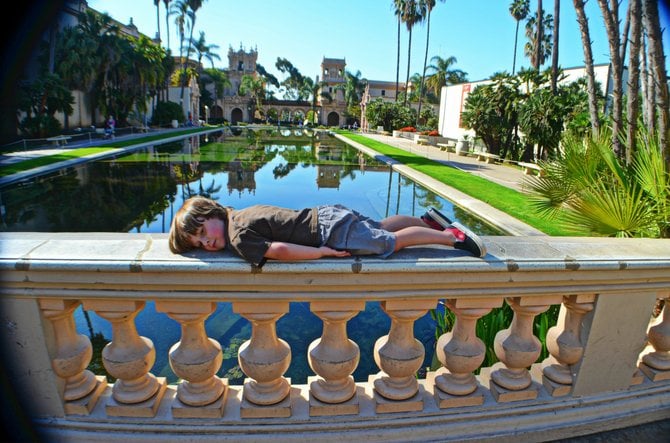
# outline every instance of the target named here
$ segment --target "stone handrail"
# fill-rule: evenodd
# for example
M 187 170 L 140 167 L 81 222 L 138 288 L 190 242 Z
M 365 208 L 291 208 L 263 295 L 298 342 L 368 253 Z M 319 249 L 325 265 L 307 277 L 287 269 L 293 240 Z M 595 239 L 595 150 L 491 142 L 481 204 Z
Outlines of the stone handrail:
M 180 257 L 169 253 L 165 234 L 81 234 L 4 233 L 0 235 L 1 306 L 4 327 L 2 348 L 9 376 L 36 428 L 48 438 L 63 441 L 117 441 L 139 438 L 168 441 L 199 438 L 205 440 L 341 440 L 343 431 L 356 440 L 385 441 L 491 439 L 503 437 L 523 441 L 563 438 L 670 418 L 670 240 L 527 237 L 484 237 L 490 254 L 479 260 L 447 247 L 409 248 L 385 260 L 367 257 L 295 262 L 270 262 L 259 270 L 228 254 L 191 253 Z M 323 321 L 323 335 L 309 346 L 308 361 L 315 375 L 304 385 L 294 385 L 284 376 L 291 359 L 291 347 L 276 334 L 276 323 L 292 301 L 309 301 L 312 312 Z M 206 335 L 205 320 L 222 301 L 252 324 L 252 337 L 239 348 L 238 361 L 246 377 L 244 386 L 232 386 L 216 375 L 223 358 L 220 344 Z M 352 379 L 361 351 L 347 336 L 346 324 L 372 300 L 379 301 L 392 322 L 388 334 L 377 339 L 373 356 L 381 371 L 362 383 Z M 182 339 L 170 349 L 169 363 L 181 382 L 172 385 L 149 371 L 156 356 L 153 341 L 139 334 L 133 321 L 148 300 L 181 325 Z M 436 342 L 436 355 L 443 367 L 420 380 L 415 376 L 425 356 L 424 346 L 413 337 L 413 323 L 441 300 L 456 316 L 455 327 Z M 75 331 L 73 312 L 79 305 L 95 312 L 112 325 L 112 339 L 102 352 L 103 363 L 113 382 L 86 369 L 93 353 L 89 338 Z M 495 335 L 495 352 L 500 363 L 480 369 L 486 351 L 474 331 L 479 318 L 506 302 L 515 313 L 511 326 Z M 558 324 L 547 333 L 548 360 L 537 362 L 541 346 L 532 328 L 534 317 L 554 305 L 561 305 Z M 656 318 L 651 315 L 658 299 L 667 302 L 662 314 Z

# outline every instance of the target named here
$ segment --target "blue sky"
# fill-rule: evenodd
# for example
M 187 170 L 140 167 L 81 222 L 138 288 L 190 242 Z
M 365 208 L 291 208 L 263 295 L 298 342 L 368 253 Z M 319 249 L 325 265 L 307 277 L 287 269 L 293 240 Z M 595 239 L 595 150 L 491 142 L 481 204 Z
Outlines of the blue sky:
M 220 61 L 215 61 L 216 67 L 227 67 L 227 53 L 230 46 L 236 50 L 242 45 L 246 48 L 258 48 L 258 62 L 281 79 L 286 76 L 277 72 L 274 65 L 277 57 L 287 58 L 305 75 L 313 77 L 320 74 L 320 65 L 323 57 L 346 59 L 347 69 L 353 72 L 361 71 L 362 77 L 374 80 L 395 80 L 397 49 L 397 22 L 392 10 L 392 0 L 293 0 L 289 1 L 269 0 L 206 0 L 197 14 L 195 37 L 204 30 L 207 43 L 219 45 Z M 466 71 L 470 81 L 485 79 L 495 72 L 512 69 L 514 47 L 515 21 L 508 11 L 511 0 L 448 0 L 437 3 L 431 18 L 431 34 L 428 58 L 438 55 L 444 58 L 454 56 L 457 60 L 456 68 Z M 123 23 L 133 21 L 140 31 L 152 37 L 156 34 L 156 9 L 152 0 L 88 0 L 89 5 Z M 561 0 L 559 63 L 564 68 L 583 66 L 583 50 L 572 1 Z M 595 63 L 608 63 L 609 51 L 601 13 L 595 0 L 589 0 L 587 6 Z M 412 33 L 412 56 L 409 75 L 422 70 L 426 41 L 426 25 L 419 25 Z M 404 80 L 407 68 L 408 34 L 403 26 L 401 36 L 400 79 Z M 525 41 L 523 21 L 519 29 L 519 41 L 516 68 L 529 65 L 528 59 L 522 55 Z M 174 20 L 170 18 L 170 45 L 174 53 L 178 53 L 178 38 Z M 164 6 L 161 1 L 160 12 L 162 40 L 166 47 Z M 549 13 L 553 13 L 553 1 L 544 0 L 544 8 Z M 664 34 L 664 47 L 667 56 L 670 43 L 667 30 Z M 627 1 L 623 0 L 619 14 L 625 18 Z M 667 27 L 667 15 L 662 16 Z M 532 10 L 537 2 L 531 1 Z

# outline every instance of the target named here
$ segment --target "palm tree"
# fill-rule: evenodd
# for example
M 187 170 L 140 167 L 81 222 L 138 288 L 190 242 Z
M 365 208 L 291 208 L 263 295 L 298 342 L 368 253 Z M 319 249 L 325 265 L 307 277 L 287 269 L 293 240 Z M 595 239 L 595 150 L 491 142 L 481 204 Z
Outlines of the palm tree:
M 573 2 L 580 30 L 584 54 L 585 68 L 587 80 L 587 86 L 589 111 L 592 131 L 592 137 L 597 137 L 600 132 L 600 125 L 598 109 L 598 96 L 594 68 L 590 34 L 588 22 L 585 12 L 585 0 L 573 0 Z
M 434 56 L 431 60 L 432 64 L 426 67 L 434 72 L 426 79 L 426 86 L 434 91 L 435 95 L 439 96 L 442 87 L 448 84 L 457 84 L 467 81 L 467 73 L 461 70 L 450 68 L 457 63 L 457 59 L 455 57 L 451 56 L 444 59 L 439 56 Z
M 643 141 L 631 167 L 622 164 L 612 150 L 611 134 L 602 132 L 596 137 L 588 137 L 585 141 L 580 137 L 569 136 L 564 139 L 557 161 L 543 163 L 544 177 L 531 177 L 528 182 L 537 212 L 549 218 L 562 214 L 565 225 L 589 235 L 599 235 L 619 237 L 641 236 L 666 238 L 670 235 L 670 175 L 665 169 L 656 138 L 642 131 L 637 137 Z
M 160 1 L 162 0 L 153 0 L 154 5 L 156 8 L 157 28 L 157 38 L 160 45 L 161 38 L 160 27 L 160 15 L 159 11 Z
M 196 20 L 196 14 L 198 9 L 202 6 L 203 0 L 186 0 L 191 13 L 189 16 L 191 20 L 190 21 L 190 35 L 188 41 L 187 57 L 191 52 L 191 47 L 193 40 L 193 34 L 195 26 Z M 183 99 L 185 84 L 182 84 L 181 93 L 181 98 Z M 186 63 L 183 66 L 184 73 L 186 69 Z
M 402 17 L 403 12 L 405 8 L 405 0 L 393 0 L 393 4 L 394 12 L 397 18 L 397 51 L 396 74 L 396 88 L 395 101 L 397 102 L 398 99 L 399 89 L 400 49 L 400 37 Z
M 429 46 L 430 36 L 430 23 L 431 13 L 436 4 L 435 0 L 419 0 L 424 4 L 427 13 L 426 18 L 427 25 L 426 38 L 426 47 L 425 51 L 424 58 L 423 68 L 420 81 L 419 94 L 419 102 L 417 114 L 417 119 L 416 126 L 418 126 L 419 121 L 421 113 L 422 102 L 424 94 L 424 85 L 427 65 L 428 57 Z M 445 0 L 439 0 L 443 2 Z
M 658 2 L 651 0 L 642 0 L 642 6 L 644 21 L 644 25 L 648 41 L 650 66 L 653 80 L 658 92 L 651 97 L 652 101 L 650 106 L 658 110 L 658 142 L 661 152 L 661 156 L 665 159 L 666 165 L 666 170 L 670 172 L 670 148 L 667 147 L 670 142 L 670 97 L 666 67 L 664 62 L 665 58 L 662 40 L 662 33 L 659 16 Z
M 328 84 L 322 81 L 323 82 L 314 81 L 310 78 L 306 76 L 305 82 L 308 86 L 310 91 L 312 118 L 311 124 L 315 124 L 316 108 L 317 104 L 320 99 L 326 99 L 330 104 L 333 100 L 332 95 L 323 88 Z
M 514 0 L 510 6 L 509 10 L 511 14 L 514 18 L 516 22 L 515 40 L 514 47 L 514 55 L 513 62 L 512 75 L 516 74 L 515 73 L 515 69 L 516 59 L 518 40 L 518 33 L 520 21 L 525 19 L 529 12 L 529 0 Z
M 175 16 L 175 24 L 178 29 L 180 40 L 180 49 L 179 53 L 180 57 L 180 61 L 183 61 L 183 46 L 184 40 L 185 30 L 187 19 L 189 13 L 187 0 L 177 0 L 177 2 L 172 5 L 168 15 Z
M 224 91 L 226 87 L 231 87 L 232 85 L 230 81 L 226 72 L 222 70 L 214 68 L 206 68 L 204 71 L 206 75 L 214 85 L 215 97 L 215 102 L 220 99 L 222 102 L 222 109 L 224 108 L 223 104 L 224 96 Z
M 422 21 L 425 14 L 423 2 L 419 3 L 415 0 L 407 0 L 405 3 L 405 9 L 402 15 L 402 20 L 406 25 L 409 35 L 408 47 L 407 70 L 405 87 L 408 88 L 409 84 L 411 57 L 411 52 L 412 32 L 415 25 L 421 21 Z M 407 92 L 405 95 L 404 106 L 407 106 Z
M 620 141 L 620 136 L 623 126 L 623 82 L 624 66 L 620 52 L 621 38 L 619 28 L 619 17 L 618 10 L 619 2 L 613 2 L 610 6 L 603 0 L 599 0 L 598 3 L 602 13 L 609 44 L 612 81 L 612 107 L 611 111 L 612 131 L 612 146 L 617 156 L 625 156 L 624 149 Z
M 214 44 L 208 45 L 206 44 L 205 35 L 204 31 L 200 31 L 200 35 L 199 39 L 192 42 L 193 50 L 192 52 L 196 52 L 197 54 L 198 65 L 201 66 L 202 59 L 204 58 L 210 61 L 213 68 L 214 66 L 214 59 L 220 60 L 220 56 L 212 51 L 217 48 L 218 50 L 219 46 Z
M 551 75 L 551 89 L 552 93 L 556 94 L 557 88 L 558 66 L 559 44 L 560 0 L 554 0 L 554 19 L 553 42 L 552 60 Z
M 106 83 L 112 66 L 118 61 L 119 57 L 115 41 L 119 31 L 117 27 L 112 24 L 112 20 L 110 16 L 106 14 L 98 14 L 88 10 L 79 16 L 79 22 L 78 27 L 84 35 L 85 40 L 90 46 L 89 51 L 92 51 L 92 59 L 95 60 L 96 71 L 89 84 L 91 88 L 88 90 L 91 107 L 91 121 L 96 122 L 96 112 L 100 94 Z
M 169 5 L 171 2 L 171 0 L 163 0 L 163 2 L 165 6 L 165 12 L 166 28 L 167 42 L 167 46 L 168 52 L 170 49 L 170 42 L 169 21 L 169 15 L 170 17 L 169 10 Z
M 632 160 L 633 152 L 636 145 L 636 139 L 640 100 L 639 101 L 640 79 L 640 52 L 642 48 L 642 17 L 641 4 L 640 0 L 632 0 L 629 2 L 628 17 L 628 21 L 630 28 L 630 55 L 629 72 L 627 88 L 627 106 L 626 113 L 628 122 L 626 138 L 626 163 L 630 164 Z M 625 42 L 629 38 L 624 38 Z M 624 49 L 621 54 L 625 53 Z
M 533 68 L 539 71 L 542 65 L 551 54 L 552 50 L 552 44 L 551 31 L 553 27 L 553 16 L 542 13 L 531 17 L 527 20 L 525 28 L 528 40 L 524 48 L 526 56 L 531 60 L 531 64 Z M 538 15 L 542 17 L 542 26 L 539 26 Z
M 255 105 L 256 109 L 261 110 L 262 108 L 262 101 L 265 96 L 265 84 L 262 78 L 256 76 L 248 75 L 244 75 L 241 80 L 239 91 L 240 95 L 244 95 L 249 94 Z
M 544 59 L 542 49 L 544 25 L 542 0 L 537 0 L 537 25 L 536 36 L 535 55 L 535 59 L 537 63 L 535 67 L 539 71 L 541 66 Z

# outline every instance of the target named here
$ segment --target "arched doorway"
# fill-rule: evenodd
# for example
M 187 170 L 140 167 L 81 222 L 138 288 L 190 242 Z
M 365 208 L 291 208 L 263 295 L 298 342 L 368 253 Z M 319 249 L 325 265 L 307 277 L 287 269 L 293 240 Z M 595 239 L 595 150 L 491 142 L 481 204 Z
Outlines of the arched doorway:
M 327 117 L 327 126 L 334 127 L 338 127 L 339 125 L 340 118 L 338 114 L 339 113 L 332 111 L 334 112 L 329 113 Z
M 231 122 L 232 124 L 236 124 L 243 121 L 243 112 L 240 108 L 236 108 L 232 110 L 231 115 Z

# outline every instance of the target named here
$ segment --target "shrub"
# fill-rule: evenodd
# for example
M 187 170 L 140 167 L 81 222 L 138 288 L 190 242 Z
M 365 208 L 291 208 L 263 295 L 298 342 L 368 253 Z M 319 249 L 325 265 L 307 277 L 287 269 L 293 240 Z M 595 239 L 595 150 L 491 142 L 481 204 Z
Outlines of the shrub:
M 152 116 L 152 125 L 157 126 L 162 126 L 169 125 L 173 119 L 181 123 L 185 122 L 185 117 L 183 111 L 180 105 L 176 103 L 167 101 L 168 102 L 161 102 L 157 103 L 156 108 Z
M 416 128 L 415 128 L 411 126 L 407 126 L 400 129 L 399 131 L 404 132 L 416 132 Z

